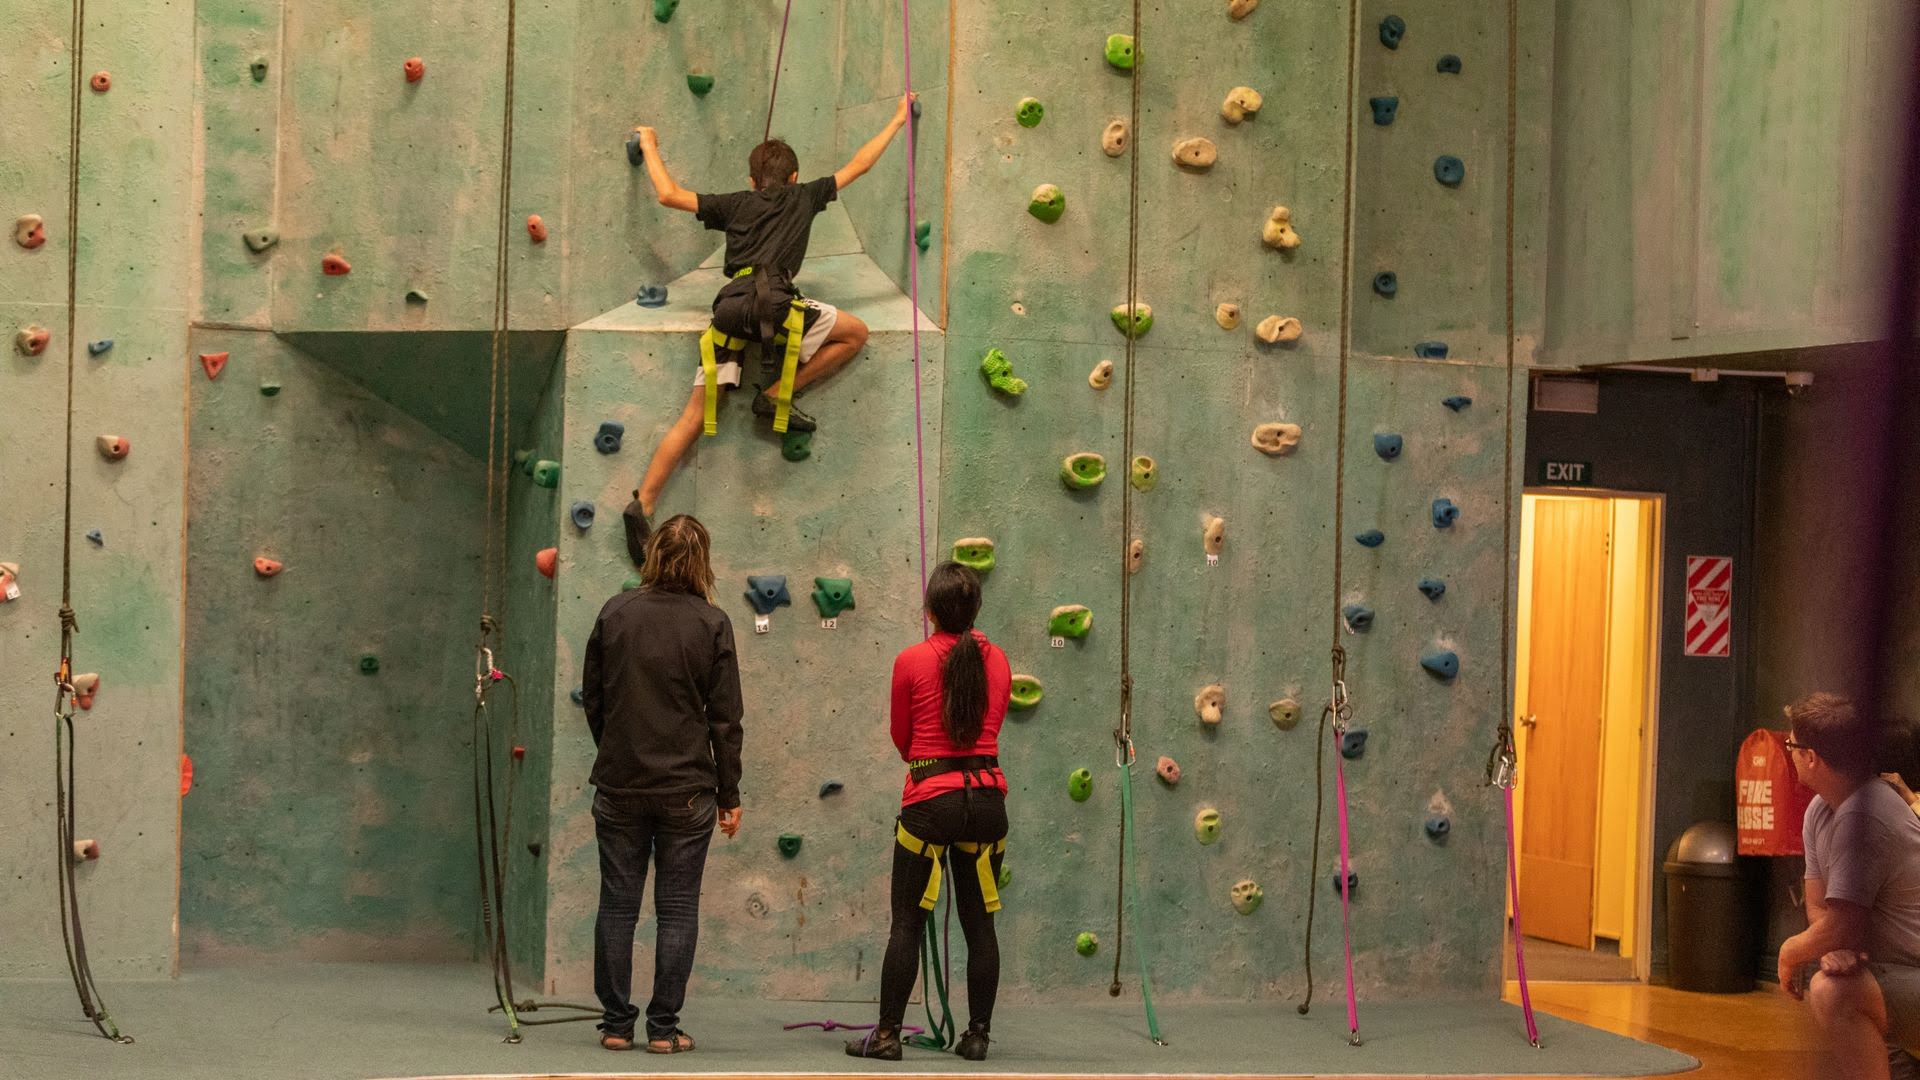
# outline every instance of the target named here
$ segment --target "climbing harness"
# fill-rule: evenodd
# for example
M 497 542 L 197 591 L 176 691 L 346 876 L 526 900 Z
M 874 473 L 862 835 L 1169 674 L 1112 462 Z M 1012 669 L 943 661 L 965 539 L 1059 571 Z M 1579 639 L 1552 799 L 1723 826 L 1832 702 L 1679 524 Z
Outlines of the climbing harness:
M 763 359 L 769 368 L 775 367 L 775 356 L 779 355 L 773 431 L 784 434 L 789 428 L 793 392 L 805 330 L 806 303 L 784 274 L 772 271 L 756 273 L 756 267 L 746 266 L 732 274 L 734 281 L 750 278 L 750 312 L 744 316 L 733 310 L 726 321 L 739 324 L 734 329 L 751 329 L 754 336 L 736 335 L 721 329 L 719 315 L 699 340 L 705 393 L 704 398 L 703 433 L 709 437 L 718 433 L 717 415 L 719 395 L 717 352 L 742 353 L 752 339 L 761 342 Z M 784 318 L 777 315 L 782 306 L 774 301 L 776 288 L 794 293 L 784 304 Z M 737 308 L 724 287 L 716 305 Z
M 1131 579 L 1129 556 L 1133 526 L 1133 485 L 1122 486 L 1121 630 L 1120 639 L 1120 706 L 1118 726 L 1113 731 L 1115 759 L 1121 793 L 1121 813 L 1117 861 L 1114 966 L 1109 996 L 1119 997 L 1122 987 L 1120 975 L 1125 939 L 1126 908 L 1133 907 L 1136 924 L 1136 955 L 1149 1037 L 1154 1044 L 1165 1046 L 1153 1003 L 1149 963 L 1143 934 L 1138 930 L 1140 907 L 1137 885 L 1129 874 L 1134 842 L 1132 772 L 1136 757 L 1132 724 L 1131 629 Z M 1126 311 L 1138 311 L 1139 243 L 1139 157 L 1137 139 L 1129 142 L 1129 185 Z M 1134 461 L 1136 333 L 1125 333 L 1123 454 L 1127 461 Z M 1134 70 L 1130 79 L 1130 131 L 1139 131 L 1141 70 Z M 1131 29 L 1137 52 L 1142 30 L 1141 0 L 1133 0 Z
M 54 677 L 56 691 L 53 711 L 56 850 L 59 915 L 68 967 L 83 1012 L 99 1034 L 116 1043 L 131 1044 L 134 1038 L 122 1034 L 112 1019 L 92 972 L 87 952 L 75 871 L 77 814 L 76 736 L 73 721 L 76 692 L 72 663 L 73 639 L 79 628 L 71 597 L 74 387 L 77 292 L 77 251 L 80 239 L 79 159 L 81 143 L 82 67 L 85 20 L 85 0 L 73 0 L 70 34 L 70 111 L 67 218 L 69 234 L 67 249 L 65 466 L 63 491 L 61 599 L 58 614 L 61 629 L 59 662 Z
M 942 862 L 951 863 L 946 851 L 950 848 L 971 856 L 984 901 L 985 910 L 990 914 L 1000 911 L 1002 905 L 997 889 L 996 874 L 992 865 L 992 856 L 1005 854 L 1007 843 L 1005 838 L 989 843 L 958 841 L 948 844 L 929 843 L 913 835 L 904 824 L 897 822 L 896 838 L 899 845 L 914 854 L 928 858 L 932 865 L 928 884 L 919 903 L 922 909 L 933 912 L 939 899 L 943 877 Z
M 1537 1048 L 1541 1045 L 1531 998 L 1525 963 L 1517 874 L 1513 802 L 1513 792 L 1518 783 L 1517 754 L 1510 726 L 1503 720 L 1498 728 L 1496 742 L 1489 758 L 1487 769 L 1487 784 L 1501 789 L 1505 813 L 1505 832 L 1511 904 L 1510 922 L 1516 962 L 1516 972 L 1526 1031 L 1530 1044 Z

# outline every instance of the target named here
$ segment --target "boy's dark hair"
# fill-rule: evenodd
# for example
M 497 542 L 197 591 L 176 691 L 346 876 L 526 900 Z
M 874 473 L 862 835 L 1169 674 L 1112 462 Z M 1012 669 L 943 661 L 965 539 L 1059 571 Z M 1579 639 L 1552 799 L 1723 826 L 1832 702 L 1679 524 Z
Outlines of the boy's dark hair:
M 1816 692 L 1796 701 L 1785 709 L 1795 742 L 1805 745 L 1837 772 L 1851 779 L 1862 780 L 1872 775 L 1876 747 L 1870 730 L 1859 716 L 1852 702 L 1843 696 L 1825 692 Z
M 973 748 L 981 735 L 988 706 L 986 674 L 983 655 L 972 631 L 982 600 L 980 579 L 973 570 L 948 560 L 938 565 L 930 575 L 926 591 L 926 608 L 940 631 L 960 635 L 943 664 L 944 727 L 950 743 L 958 750 Z
M 749 173 L 758 190 L 770 190 L 787 185 L 798 170 L 797 154 L 783 139 L 771 138 L 755 147 L 749 156 Z

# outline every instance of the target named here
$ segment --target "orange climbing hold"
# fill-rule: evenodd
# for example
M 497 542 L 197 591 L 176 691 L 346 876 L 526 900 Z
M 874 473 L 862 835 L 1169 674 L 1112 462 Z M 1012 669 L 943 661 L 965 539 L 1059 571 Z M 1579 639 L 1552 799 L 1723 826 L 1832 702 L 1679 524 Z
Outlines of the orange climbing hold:
M 539 214 L 530 214 L 527 219 L 527 230 L 532 241 L 536 243 L 544 243 L 548 237 L 548 230 Z
M 351 273 L 351 266 L 343 256 L 336 254 L 330 253 L 323 256 L 322 265 L 323 273 L 329 276 L 343 276 Z
M 253 559 L 253 569 L 260 578 L 270 578 L 280 573 L 285 568 L 280 561 L 262 556 Z
M 217 379 L 226 365 L 230 356 L 229 352 L 222 351 L 213 353 L 199 353 L 199 360 L 209 380 Z
M 109 72 L 103 70 L 95 73 L 91 76 L 90 83 L 92 89 L 96 92 L 103 93 L 108 91 L 111 87 L 111 77 Z
M 512 757 L 516 760 L 524 760 L 526 753 L 526 747 L 517 745 L 512 748 Z
M 184 753 L 180 757 L 180 795 L 184 798 L 189 792 L 192 786 L 193 778 L 193 764 L 190 756 Z
M 425 71 L 424 60 L 420 57 L 416 56 L 408 58 L 404 63 L 403 68 L 406 80 L 410 83 L 417 83 L 423 78 Z
M 550 547 L 537 552 L 535 559 L 536 567 L 541 574 L 549 579 L 554 578 L 557 570 L 557 548 Z

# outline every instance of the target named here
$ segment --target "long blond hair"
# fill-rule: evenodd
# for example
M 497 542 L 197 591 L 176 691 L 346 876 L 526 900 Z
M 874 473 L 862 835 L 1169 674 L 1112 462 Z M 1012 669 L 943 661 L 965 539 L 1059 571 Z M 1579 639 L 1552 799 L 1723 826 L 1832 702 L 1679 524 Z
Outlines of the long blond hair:
M 713 602 L 714 577 L 710 562 L 710 536 L 706 528 L 694 517 L 682 514 L 671 518 L 654 531 L 647 544 L 642 574 L 643 588 L 654 591 L 686 593 L 700 595 Z

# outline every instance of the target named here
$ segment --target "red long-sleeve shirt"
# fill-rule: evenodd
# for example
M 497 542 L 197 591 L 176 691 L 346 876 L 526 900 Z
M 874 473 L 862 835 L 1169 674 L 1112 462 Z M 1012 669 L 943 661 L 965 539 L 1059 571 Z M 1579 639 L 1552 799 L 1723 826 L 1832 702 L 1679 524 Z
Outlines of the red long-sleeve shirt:
M 987 678 L 987 709 L 979 738 L 972 747 L 954 747 L 947 737 L 943 721 L 944 693 L 942 674 L 945 661 L 959 636 L 942 632 L 899 653 L 893 668 L 891 702 L 891 736 L 904 761 L 946 757 L 997 755 L 997 736 L 1008 708 L 1011 674 L 1005 654 L 977 630 L 972 632 L 982 652 Z M 963 787 L 963 774 L 955 772 L 933 776 L 916 784 L 909 772 L 902 798 L 903 807 Z M 1004 793 L 1008 790 L 1004 776 L 996 769 L 981 784 Z

